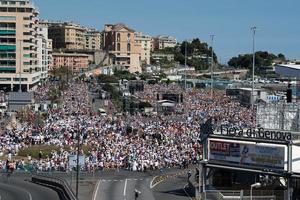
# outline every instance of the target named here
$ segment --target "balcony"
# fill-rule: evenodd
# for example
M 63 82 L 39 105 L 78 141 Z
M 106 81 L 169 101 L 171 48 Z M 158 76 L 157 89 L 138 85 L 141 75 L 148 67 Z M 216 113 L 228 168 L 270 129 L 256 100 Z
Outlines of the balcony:
M 0 45 L 0 51 L 15 51 L 16 50 L 16 46 L 14 45 Z
M 10 35 L 15 36 L 16 35 L 16 31 L 14 30 L 1 30 L 1 27 L 0 29 L 0 36 L 3 35 Z

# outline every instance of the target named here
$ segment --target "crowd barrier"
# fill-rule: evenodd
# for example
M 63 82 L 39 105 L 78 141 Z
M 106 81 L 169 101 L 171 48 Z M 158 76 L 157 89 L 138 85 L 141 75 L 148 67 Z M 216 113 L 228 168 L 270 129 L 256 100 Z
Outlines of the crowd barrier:
M 65 180 L 57 177 L 53 177 L 42 175 L 37 174 L 32 176 L 32 182 L 46 186 L 50 187 L 54 189 L 58 190 L 61 196 L 61 199 L 66 200 L 77 200 L 77 198 L 68 184 Z

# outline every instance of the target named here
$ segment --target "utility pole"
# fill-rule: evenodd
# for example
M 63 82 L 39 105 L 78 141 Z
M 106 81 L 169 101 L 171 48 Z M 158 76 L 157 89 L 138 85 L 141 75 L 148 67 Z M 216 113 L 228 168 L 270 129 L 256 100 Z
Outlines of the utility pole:
M 78 124 L 77 141 L 77 157 L 76 164 L 77 168 L 76 177 L 76 196 L 78 200 L 79 181 L 79 170 L 80 172 L 79 166 L 80 168 L 79 164 L 79 160 L 80 146 L 80 136 L 81 136 L 80 132 L 81 132 L 80 130 L 79 121 L 77 122 Z M 78 117 L 77 119 L 79 119 Z
M 213 99 L 213 72 L 214 60 L 214 56 L 213 49 L 214 39 L 215 35 L 210 35 L 211 39 L 211 99 Z
M 253 50 L 252 48 L 253 52 L 251 53 L 253 53 L 252 74 L 252 88 L 251 103 L 252 112 L 254 112 L 254 82 L 255 66 L 255 36 L 257 29 L 257 27 L 253 26 L 255 27 L 251 27 L 253 43 Z
M 187 39 L 185 42 L 185 91 L 187 88 Z
M 21 75 L 22 71 L 21 73 L 22 69 L 22 40 L 19 40 L 20 48 L 20 57 L 19 55 L 20 59 L 20 65 L 19 69 L 20 67 L 19 72 L 19 92 L 22 92 L 22 87 L 21 89 L 22 85 L 21 79 Z

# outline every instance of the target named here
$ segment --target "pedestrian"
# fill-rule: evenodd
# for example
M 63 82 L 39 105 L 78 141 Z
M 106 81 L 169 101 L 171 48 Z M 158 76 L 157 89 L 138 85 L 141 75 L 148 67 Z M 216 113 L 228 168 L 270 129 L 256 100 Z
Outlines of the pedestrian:
M 137 200 L 139 196 L 141 193 L 141 191 L 138 191 L 136 188 L 135 190 L 135 200 Z

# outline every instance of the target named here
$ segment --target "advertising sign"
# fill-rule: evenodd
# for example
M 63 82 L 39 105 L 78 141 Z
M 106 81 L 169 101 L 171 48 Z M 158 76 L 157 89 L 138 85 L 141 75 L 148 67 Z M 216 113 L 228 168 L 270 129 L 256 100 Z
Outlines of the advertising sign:
M 213 140 L 209 140 L 209 162 L 215 162 L 220 163 L 226 165 L 230 165 L 238 167 L 249 168 L 253 168 L 277 170 L 284 170 L 285 147 L 277 146 L 258 145 L 254 143 L 248 143 L 232 142 Z
M 72 167 L 76 167 L 77 165 L 77 155 L 70 155 L 69 158 L 69 166 Z M 81 155 L 79 157 L 79 166 L 84 166 L 84 165 L 85 161 L 84 163 L 85 157 Z

